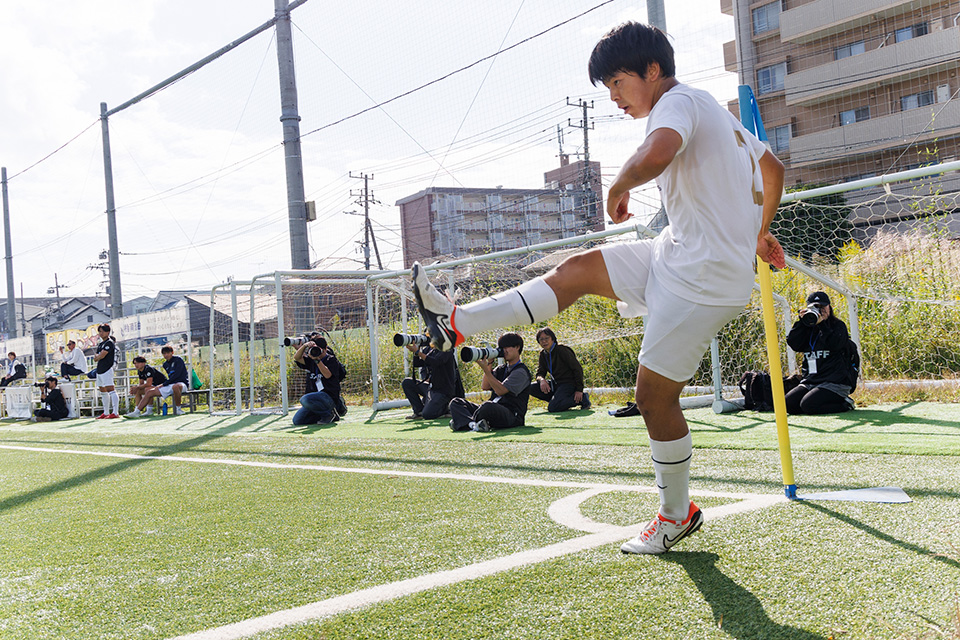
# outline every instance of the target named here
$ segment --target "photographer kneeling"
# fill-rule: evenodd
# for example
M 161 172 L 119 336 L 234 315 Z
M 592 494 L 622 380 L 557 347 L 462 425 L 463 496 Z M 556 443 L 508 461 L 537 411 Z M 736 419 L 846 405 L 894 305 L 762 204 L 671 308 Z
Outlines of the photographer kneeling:
M 845 322 L 834 316 L 829 298 L 825 292 L 814 292 L 807 297 L 807 307 L 800 310 L 799 317 L 787 335 L 787 343 L 795 352 L 804 353 L 800 384 L 784 395 L 788 414 L 825 414 L 845 412 L 855 408 L 855 403 L 849 396 L 856 384 L 857 370 L 853 365 L 850 350 L 857 347 L 850 339 Z
M 458 397 L 451 401 L 449 407 L 451 415 L 450 427 L 454 431 L 466 431 L 471 430 L 483 432 L 512 427 L 523 426 L 529 397 L 529 388 L 532 377 L 529 370 L 520 359 L 523 347 L 523 339 L 518 333 L 505 333 L 498 339 L 498 348 L 506 363 L 493 369 L 496 358 L 478 359 L 477 363 L 483 371 L 481 389 L 491 391 L 491 399 L 479 405 Z
M 417 380 L 415 376 L 406 378 L 401 381 L 401 387 L 414 412 L 406 419 L 436 419 L 448 413 L 451 400 L 464 397 L 464 391 L 453 351 L 440 351 L 431 347 L 427 344 L 414 343 L 405 345 L 414 355 L 412 364 L 415 369 L 420 367 L 422 379 Z
M 558 344 L 556 334 L 548 326 L 537 331 L 536 338 L 541 347 L 535 381 L 530 385 L 530 393 L 533 397 L 548 402 L 547 412 L 563 412 L 579 404 L 582 409 L 591 409 L 589 394 L 583 391 L 583 369 L 574 352 L 569 346 Z
M 340 396 L 340 381 L 344 370 L 332 351 L 328 349 L 326 339 L 314 333 L 309 340 L 300 345 L 294 356 L 295 365 L 307 372 L 306 392 L 299 400 L 302 407 L 293 417 L 293 425 L 331 424 L 338 420 L 340 415 L 345 412 L 345 405 Z
M 44 408 L 35 410 L 34 414 L 37 422 L 44 422 L 55 421 L 68 417 L 68 411 L 65 400 L 58 386 L 58 382 L 57 378 L 53 376 L 48 376 L 42 384 L 41 401 L 45 404 Z M 37 387 L 41 384 L 37 382 Z

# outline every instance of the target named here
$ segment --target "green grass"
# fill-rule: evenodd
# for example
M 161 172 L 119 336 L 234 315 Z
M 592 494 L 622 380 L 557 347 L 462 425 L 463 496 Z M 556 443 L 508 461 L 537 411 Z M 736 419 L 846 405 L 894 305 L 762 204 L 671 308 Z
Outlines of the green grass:
M 580 490 L 568 487 L 486 483 L 450 478 L 410 477 L 407 471 L 561 482 L 654 485 L 642 420 L 610 418 L 603 407 L 556 416 L 534 408 L 524 429 L 490 434 L 454 434 L 442 422 L 406 422 L 402 410 L 373 414 L 356 406 L 338 426 L 293 427 L 289 418 L 190 416 L 107 422 L 88 419 L 46 424 L 0 422 L 0 445 L 40 448 L 44 451 L 0 450 L 0 639 L 165 638 L 230 623 L 400 580 L 469 565 L 585 536 L 553 521 L 546 514 L 551 502 Z M 955 599 L 959 594 L 960 404 L 873 405 L 841 416 L 790 419 L 796 480 L 801 493 L 878 486 L 901 486 L 914 501 L 899 505 L 835 502 L 791 502 L 708 522 L 698 534 L 662 557 L 626 557 L 609 544 L 467 582 L 431 589 L 324 619 L 257 635 L 260 640 L 327 638 L 879 638 L 956 637 Z M 781 495 L 782 483 L 773 415 L 748 412 L 721 416 L 701 410 L 687 412 L 696 445 L 692 489 Z M 624 525 L 647 519 L 656 507 L 656 494 L 613 491 L 586 500 L 580 512 L 597 522 Z M 156 456 L 388 471 L 382 475 L 160 460 Z M 59 450 L 146 456 L 129 458 L 82 455 Z M 730 498 L 701 498 L 704 507 L 731 503 Z

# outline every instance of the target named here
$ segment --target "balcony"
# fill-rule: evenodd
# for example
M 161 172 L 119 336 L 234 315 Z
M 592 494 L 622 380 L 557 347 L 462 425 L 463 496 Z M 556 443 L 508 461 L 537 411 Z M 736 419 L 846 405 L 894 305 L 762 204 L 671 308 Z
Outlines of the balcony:
M 914 139 L 918 142 L 960 134 L 960 101 L 952 101 L 914 109 L 793 138 L 790 142 L 790 163 L 793 168 L 836 161 L 841 157 L 899 147 L 912 143 Z M 932 125 L 933 113 L 940 111 Z
M 918 71 L 928 74 L 956 66 L 960 50 L 960 28 L 954 27 L 897 43 L 891 44 L 826 64 L 786 75 L 784 83 L 786 104 L 790 106 L 815 104 L 829 97 L 839 97 L 856 93 L 884 84 L 889 84 L 907 76 L 915 77 Z
M 923 7 L 940 4 L 942 0 L 914 0 L 910 2 L 887 0 L 817 0 L 780 13 L 780 37 L 783 42 L 805 43 L 850 29 L 868 24 L 877 19 L 913 12 Z

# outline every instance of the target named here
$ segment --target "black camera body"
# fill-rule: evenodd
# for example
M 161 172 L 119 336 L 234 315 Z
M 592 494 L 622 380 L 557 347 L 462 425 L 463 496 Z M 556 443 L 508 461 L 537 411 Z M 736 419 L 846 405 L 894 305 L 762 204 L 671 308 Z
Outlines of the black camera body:
M 44 388 L 48 385 L 46 385 L 46 381 L 41 381 L 43 382 L 35 382 L 31 385 L 36 388 Z
M 461 349 L 460 355 L 462 362 L 470 362 L 482 359 L 490 360 L 504 357 L 503 350 L 496 346 L 476 347 L 470 347 L 468 346 Z
M 809 304 L 803 309 L 800 312 L 800 321 L 804 326 L 813 327 L 818 323 L 820 316 L 820 311 L 823 306 L 815 302 Z
M 427 346 L 429 343 L 429 337 L 422 334 L 404 334 L 398 333 L 394 335 L 393 340 L 396 347 L 404 347 L 410 345 Z

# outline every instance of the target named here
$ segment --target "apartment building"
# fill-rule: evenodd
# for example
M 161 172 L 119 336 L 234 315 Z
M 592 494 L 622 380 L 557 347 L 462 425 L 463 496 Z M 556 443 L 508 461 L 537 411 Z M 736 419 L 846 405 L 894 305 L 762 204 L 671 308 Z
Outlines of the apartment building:
M 960 0 L 943 1 L 839 0 L 720 0 L 721 12 L 734 17 L 736 40 L 724 45 L 725 69 L 738 72 L 741 84 L 749 84 L 754 90 L 771 147 L 787 168 L 786 184 L 817 184 L 842 182 L 958 159 L 960 140 L 960 81 L 957 76 L 960 53 Z M 957 179 L 948 177 L 942 186 L 953 191 L 960 189 Z
M 603 212 L 600 181 L 600 162 L 568 162 L 566 157 L 561 157 L 561 167 L 545 173 L 545 189 L 431 187 L 397 201 L 401 216 L 401 232 L 404 266 L 409 268 L 414 261 L 429 262 L 437 257 L 456 258 L 515 248 L 592 232 L 603 228 Z

